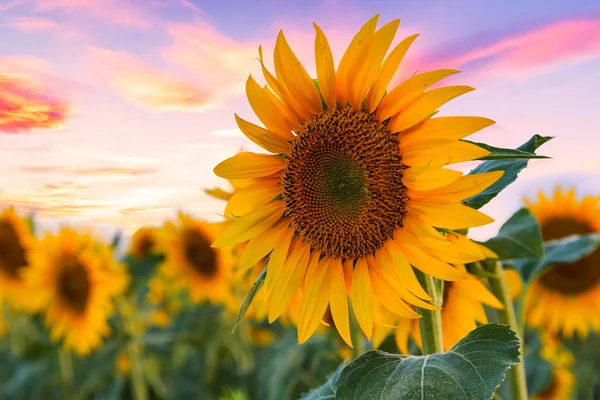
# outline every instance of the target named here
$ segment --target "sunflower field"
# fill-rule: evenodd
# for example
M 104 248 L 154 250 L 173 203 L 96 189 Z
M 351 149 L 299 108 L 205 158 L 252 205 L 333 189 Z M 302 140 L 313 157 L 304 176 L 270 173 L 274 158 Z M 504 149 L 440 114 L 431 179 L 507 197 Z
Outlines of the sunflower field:
M 493 222 L 479 210 L 515 180 L 531 159 L 545 160 L 543 145 L 553 138 L 536 135 L 524 137 L 516 150 L 470 141 L 467 137 L 495 123 L 480 116 L 435 116 L 442 105 L 474 89 L 466 85 L 435 85 L 460 71 L 448 69 L 420 72 L 395 87 L 388 87 L 417 34 L 390 48 L 400 20 L 379 26 L 376 15 L 357 32 L 336 66 L 325 33 L 315 24 L 316 76 L 309 76 L 281 31 L 274 42 L 274 72 L 263 66 L 262 84 L 250 75 L 245 86 L 248 100 L 262 127 L 235 115 L 235 121 L 248 140 L 265 149 L 261 154 L 242 151 L 213 167 L 223 186 L 204 190 L 223 202 L 221 221 L 203 221 L 181 210 L 168 220 L 140 228 L 125 241 L 120 233 L 107 243 L 92 232 L 65 225 L 53 232 L 36 229 L 36 215 L 21 213 L 11 207 L 0 210 L 0 399 L 206 399 L 210 400 L 435 399 L 600 399 L 600 196 L 582 196 L 563 186 L 523 201 L 522 208 L 504 222 L 496 236 L 482 243 L 469 237 L 469 229 Z M 451 168 L 467 160 L 478 164 L 467 174 Z

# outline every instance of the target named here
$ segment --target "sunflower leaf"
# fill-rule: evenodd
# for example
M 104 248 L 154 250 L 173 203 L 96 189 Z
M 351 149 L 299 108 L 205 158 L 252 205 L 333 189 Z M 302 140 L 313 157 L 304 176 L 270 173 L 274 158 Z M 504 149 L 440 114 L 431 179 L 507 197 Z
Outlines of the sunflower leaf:
M 266 277 L 266 267 L 261 274 L 253 284 L 247 293 L 241 306 L 235 321 L 232 329 L 232 333 L 233 333 L 248 310 L 255 296 L 262 286 Z
M 484 245 L 493 251 L 498 255 L 500 260 L 523 259 L 539 260 L 545 257 L 544 245 L 541 230 L 536 218 L 528 209 L 522 208 L 514 214 L 504 223 L 495 237 L 485 242 Z
M 317 400 L 334 399 L 337 389 L 337 382 L 342 371 L 346 365 L 346 363 L 344 360 L 338 367 L 331 375 L 325 383 L 319 387 L 311 390 L 303 395 L 300 400 Z
M 491 160 L 485 161 L 472 170 L 469 174 L 475 174 L 493 171 L 505 171 L 503 175 L 499 180 L 482 192 L 466 200 L 465 204 L 473 208 L 478 209 L 486 204 L 508 186 L 515 181 L 518 175 L 528 164 L 529 159 L 513 159 L 495 160 Z M 535 134 L 530 140 L 517 148 L 517 150 L 528 153 L 534 154 L 537 148 L 553 138 L 551 137 L 543 137 Z
M 507 370 L 519 362 L 519 340 L 507 325 L 492 323 L 476 328 L 454 346 L 446 353 L 423 356 L 411 356 L 391 354 L 380 351 L 370 351 L 357 358 L 343 370 L 337 383 L 336 399 L 388 398 L 408 400 L 425 398 L 429 400 L 456 398 L 461 399 L 471 398 L 482 399 L 490 399 L 504 379 Z
M 525 151 L 517 149 L 512 149 L 500 148 L 477 142 L 473 142 L 468 140 L 462 140 L 464 141 L 478 146 L 491 152 L 489 155 L 477 159 L 483 161 L 493 160 L 520 159 L 518 160 L 529 159 L 547 159 L 551 157 L 546 156 L 538 155 L 532 152 Z
M 520 272 L 525 284 L 531 281 L 537 276 L 544 272 L 553 265 L 558 264 L 566 264 L 573 263 L 593 253 L 600 245 L 600 233 L 591 233 L 584 235 L 572 235 L 561 239 L 549 241 L 545 243 L 545 247 L 546 259 L 535 261 L 528 261 L 522 260 L 511 262 Z

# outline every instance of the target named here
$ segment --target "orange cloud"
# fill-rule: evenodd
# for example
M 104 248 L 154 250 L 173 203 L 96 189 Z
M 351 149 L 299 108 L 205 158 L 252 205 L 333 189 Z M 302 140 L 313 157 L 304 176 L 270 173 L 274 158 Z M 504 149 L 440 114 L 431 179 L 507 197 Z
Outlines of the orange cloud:
M 11 133 L 20 133 L 38 129 L 55 129 L 63 127 L 71 109 L 69 104 L 55 95 L 47 92 L 49 90 L 34 83 L 36 78 L 24 79 L 22 75 L 0 74 L 0 132 Z
M 543 67 L 551 67 L 566 61 L 584 59 L 598 56 L 600 49 L 600 18 L 593 19 L 577 19 L 560 21 L 546 26 L 535 28 L 530 30 L 469 51 L 451 51 L 451 54 L 426 61 L 428 70 L 442 66 L 446 68 L 461 68 L 475 70 L 485 73 L 501 73 L 516 72 Z
M 181 110 L 201 112 L 212 105 L 216 96 L 212 90 L 175 74 L 149 66 L 133 54 L 94 47 L 90 47 L 89 62 L 98 69 L 98 73 L 103 75 L 116 92 L 140 107 L 156 111 Z

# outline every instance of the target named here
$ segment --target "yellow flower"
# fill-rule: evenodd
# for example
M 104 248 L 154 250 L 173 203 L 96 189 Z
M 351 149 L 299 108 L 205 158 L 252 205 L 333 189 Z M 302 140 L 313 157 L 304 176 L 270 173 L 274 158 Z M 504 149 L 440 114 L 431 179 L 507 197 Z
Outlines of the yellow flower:
M 223 227 L 223 223 L 210 223 L 195 219 L 190 216 L 180 212 L 176 221 L 167 221 L 160 235 L 159 246 L 160 250 L 166 257 L 164 263 L 160 267 L 159 275 L 163 275 L 169 282 L 173 282 L 175 288 L 185 288 L 192 302 L 197 303 L 206 301 L 231 307 L 233 303 L 232 293 L 233 267 L 233 258 L 230 249 L 212 249 L 211 244 L 217 234 Z
M 442 313 L 442 331 L 444 348 L 448 350 L 471 331 L 477 327 L 477 323 L 484 324 L 488 322 L 483 304 L 487 305 L 497 309 L 502 309 L 503 305 L 485 286 L 477 277 L 468 273 L 466 279 L 454 282 L 448 282 L 444 283 Z M 395 321 L 392 314 L 384 310 L 380 316 L 382 323 L 376 326 L 374 341 L 374 347 L 378 347 L 385 338 L 390 330 L 395 326 L 395 339 L 398 349 L 404 354 L 409 354 L 408 343 L 410 336 L 420 348 L 422 344 L 418 321 L 413 319 L 400 318 Z M 463 265 L 458 265 L 458 269 L 465 270 Z
M 518 299 L 521 295 L 523 288 L 523 284 L 521 276 L 515 269 L 509 268 L 504 269 L 504 270 L 510 296 L 514 300 Z
M 557 264 L 533 282 L 525 298 L 526 322 L 532 327 L 539 327 L 553 334 L 561 334 L 568 338 L 576 334 L 585 338 L 591 330 L 600 331 L 600 259 L 600 249 L 572 264 Z M 539 192 L 537 202 L 526 199 L 526 203 L 540 224 L 544 240 L 554 240 L 574 234 L 583 234 L 600 231 L 600 220 L 599 197 L 587 196 L 577 201 L 574 189 L 566 192 L 557 187 L 553 198 L 549 198 L 543 193 Z
M 118 372 L 122 374 L 127 375 L 131 372 L 132 367 L 132 363 L 128 353 L 125 351 L 121 351 L 118 356 L 116 362 L 116 367 Z
M 351 344 L 347 293 L 359 324 L 367 337 L 371 338 L 376 301 L 380 301 L 397 315 L 410 318 L 419 317 L 408 304 L 432 308 L 411 266 L 440 279 L 453 281 L 466 278 L 466 274 L 448 264 L 471 262 L 485 257 L 466 237 L 446 237 L 433 228 L 464 229 L 492 223 L 488 216 L 462 204 L 462 200 L 481 192 L 502 176 L 501 171 L 466 176 L 445 166 L 486 156 L 490 152 L 461 139 L 492 124 L 491 120 L 478 117 L 431 117 L 439 107 L 454 98 L 474 89 L 467 86 L 450 86 L 427 90 L 432 85 L 459 71 L 446 69 L 417 74 L 386 93 L 387 88 L 404 55 L 417 35 L 405 39 L 385 57 L 399 25 L 398 19 L 376 30 L 378 15 L 365 24 L 351 42 L 336 70 L 326 37 L 316 24 L 315 51 L 319 90 L 289 46 L 282 32 L 277 37 L 274 55 L 275 75 L 262 68 L 268 85 L 263 87 L 250 76 L 246 86 L 249 103 L 266 128 L 253 124 L 235 115 L 239 128 L 251 140 L 273 154 L 242 152 L 216 166 L 215 175 L 232 180 L 253 180 L 252 184 L 236 190 L 226 208 L 235 217 L 217 237 L 213 247 L 231 246 L 249 240 L 242 257 L 244 267 L 250 267 L 270 253 L 269 264 L 265 285 L 270 323 L 282 315 L 298 291 L 302 291 L 298 320 L 298 340 L 303 344 L 316 330 L 326 309 L 330 305 L 335 324 L 343 339 Z M 353 283 L 347 292 L 344 274 L 351 275 Z
M 169 314 L 167 310 L 163 308 L 158 308 L 158 309 L 151 311 L 148 320 L 149 324 L 160 328 L 164 328 L 170 325 L 171 319 Z
M 29 304 L 28 288 L 22 278 L 22 274 L 28 267 L 28 252 L 35 243 L 35 238 L 26 219 L 17 216 L 13 208 L 7 208 L 0 215 L 0 292 L 11 306 L 18 309 L 27 308 Z
M 111 332 L 107 321 L 114 309 L 114 297 L 121 295 L 126 289 L 129 279 L 124 266 L 114 260 L 111 248 L 105 244 L 97 242 L 88 234 L 80 234 L 68 228 L 62 228 L 58 234 L 48 233 L 31 249 L 30 266 L 25 272 L 24 279 L 31 288 L 30 301 L 36 310 L 44 312 L 46 324 L 50 327 L 51 338 L 56 341 L 63 339 L 64 347 L 84 356 L 102 343 L 102 338 Z
M 540 337 L 542 348 L 541 346 L 540 356 L 551 363 L 552 367 L 552 374 L 551 379 L 548 385 L 543 391 L 532 397 L 533 400 L 567 400 L 573 398 L 574 390 L 576 382 L 576 378 L 569 368 L 575 363 L 575 359 L 572 353 L 562 346 L 560 339 L 544 330 Z
M 157 232 L 157 228 L 149 227 L 142 227 L 137 230 L 132 237 L 131 243 L 129 248 L 128 253 L 133 256 L 139 261 L 145 260 L 156 253 Z

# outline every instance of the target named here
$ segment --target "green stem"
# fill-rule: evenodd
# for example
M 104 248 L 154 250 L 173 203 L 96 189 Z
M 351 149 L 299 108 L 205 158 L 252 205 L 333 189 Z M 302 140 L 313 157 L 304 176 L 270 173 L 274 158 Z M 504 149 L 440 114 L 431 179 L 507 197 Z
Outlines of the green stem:
M 63 394 L 63 399 L 69 399 L 73 398 L 72 390 L 73 384 L 73 371 L 71 354 L 62 348 L 60 348 L 58 352 L 59 369 Z
M 443 344 L 441 310 L 429 310 L 417 307 L 417 312 L 423 317 L 419 319 L 419 325 L 422 341 L 422 346 L 423 354 L 427 355 L 444 352 Z M 422 271 L 415 270 L 418 279 L 426 292 L 431 296 L 433 304 L 439 307 L 442 305 L 442 295 L 443 291 L 441 285 L 436 285 L 437 282 L 432 277 L 421 272 Z
M 514 330 L 521 345 L 521 350 L 523 347 L 523 342 L 520 328 L 516 316 L 511 296 L 508 287 L 504 270 L 500 261 L 496 261 L 493 266 L 494 278 L 489 278 L 490 285 L 492 292 L 500 301 L 504 306 L 504 310 L 498 310 L 499 318 L 501 323 L 508 324 Z M 527 400 L 527 388 L 524 363 L 522 359 L 521 362 L 512 368 L 508 372 L 512 400 Z
M 352 358 L 355 359 L 361 355 L 366 352 L 365 343 L 365 338 L 359 325 L 356 319 L 352 313 L 350 313 L 350 322 L 351 338 L 353 346 L 352 351 Z
M 132 363 L 132 373 L 131 377 L 132 389 L 135 400 L 148 400 L 148 388 L 146 384 L 143 366 L 142 357 L 141 344 L 138 340 L 134 339 L 128 344 L 129 355 Z

